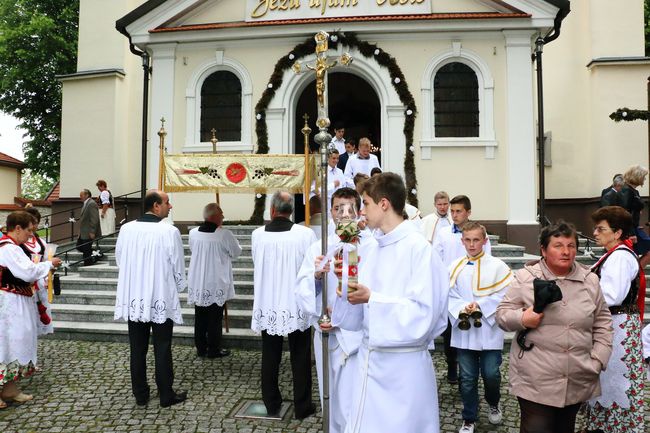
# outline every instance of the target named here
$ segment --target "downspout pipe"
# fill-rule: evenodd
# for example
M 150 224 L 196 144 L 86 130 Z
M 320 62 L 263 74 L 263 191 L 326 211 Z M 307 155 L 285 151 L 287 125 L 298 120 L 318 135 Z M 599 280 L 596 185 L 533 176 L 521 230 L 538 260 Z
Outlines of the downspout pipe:
M 143 92 L 142 115 L 141 153 L 141 183 L 140 187 L 141 195 L 141 214 L 145 214 L 144 203 L 144 199 L 146 194 L 147 186 L 146 182 L 147 174 L 148 123 L 149 93 L 149 86 L 150 76 L 152 69 L 150 63 L 150 56 L 146 51 L 142 51 L 136 48 L 132 41 L 131 35 L 126 31 L 125 27 L 116 26 L 117 30 L 128 38 L 130 52 L 142 58 L 143 78 Z
M 535 42 L 535 49 L 533 59 L 536 63 L 537 93 L 538 127 L 537 139 L 538 141 L 538 168 L 539 198 L 538 209 L 539 223 L 543 228 L 550 222 L 546 216 L 545 201 L 545 172 L 544 159 L 545 153 L 544 134 L 545 130 L 544 117 L 543 78 L 543 66 L 542 59 L 544 46 L 558 38 L 561 32 L 561 26 L 563 19 L 570 13 L 570 2 L 565 0 L 549 1 L 560 8 L 554 20 L 554 27 L 543 37 L 540 35 Z

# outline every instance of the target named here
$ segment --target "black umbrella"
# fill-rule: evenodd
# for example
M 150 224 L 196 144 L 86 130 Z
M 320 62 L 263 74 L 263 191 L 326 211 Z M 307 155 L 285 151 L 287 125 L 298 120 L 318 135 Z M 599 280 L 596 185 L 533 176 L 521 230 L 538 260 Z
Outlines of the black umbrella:
M 555 281 L 543 280 L 536 277 L 533 282 L 534 294 L 534 300 L 533 311 L 538 314 L 543 312 L 543 310 L 550 304 L 562 300 L 562 294 L 561 290 Z M 530 329 L 526 329 L 518 332 L 516 339 L 518 344 L 522 350 L 520 353 L 520 357 L 522 356 L 524 351 L 530 351 L 535 344 L 525 345 L 526 336 Z

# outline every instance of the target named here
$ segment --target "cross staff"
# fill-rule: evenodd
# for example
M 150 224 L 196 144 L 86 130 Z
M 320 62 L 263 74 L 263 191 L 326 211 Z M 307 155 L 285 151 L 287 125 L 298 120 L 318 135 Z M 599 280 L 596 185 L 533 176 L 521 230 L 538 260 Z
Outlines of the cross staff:
M 328 59 L 327 55 L 329 34 L 321 30 L 314 37 L 316 44 L 316 59 L 314 65 L 305 65 L 306 68 L 314 72 L 316 76 L 316 85 L 318 116 L 317 124 L 319 131 L 314 138 L 320 149 L 321 185 L 320 197 L 321 201 L 321 209 L 326 211 L 328 207 L 327 199 L 328 195 L 327 188 L 327 165 L 332 136 L 326 131 L 330 124 L 328 112 L 328 70 L 340 63 L 346 66 L 352 62 L 352 58 L 348 53 L 344 53 L 339 59 Z M 329 336 L 328 332 L 322 332 L 322 369 L 323 409 L 322 413 L 323 433 L 329 433 L 329 420 L 330 416 L 329 409 Z M 322 281 L 322 314 L 318 323 L 330 323 L 330 318 L 327 313 L 327 276 Z M 327 225 L 329 217 L 323 219 L 321 227 L 321 252 L 324 257 L 327 253 L 328 245 L 328 232 Z M 303 70 L 299 62 L 295 62 L 291 69 L 299 75 Z

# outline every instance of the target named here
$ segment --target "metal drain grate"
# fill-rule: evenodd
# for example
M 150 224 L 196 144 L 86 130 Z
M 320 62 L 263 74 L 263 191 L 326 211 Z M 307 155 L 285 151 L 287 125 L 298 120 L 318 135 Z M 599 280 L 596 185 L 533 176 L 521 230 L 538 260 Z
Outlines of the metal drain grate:
M 237 418 L 256 419 L 277 420 L 282 420 L 289 410 L 291 406 L 291 403 L 287 402 L 282 403 L 279 413 L 275 415 L 268 415 L 264 403 L 257 400 L 244 400 L 243 402 L 235 413 L 234 417 Z

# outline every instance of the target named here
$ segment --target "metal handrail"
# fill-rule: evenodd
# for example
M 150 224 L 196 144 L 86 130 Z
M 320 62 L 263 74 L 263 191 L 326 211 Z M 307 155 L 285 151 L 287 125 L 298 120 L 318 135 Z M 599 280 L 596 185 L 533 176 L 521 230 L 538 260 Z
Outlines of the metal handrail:
M 87 259 L 82 258 L 76 261 L 72 262 L 68 260 L 70 252 L 77 251 L 79 246 L 96 244 L 96 249 L 92 253 L 91 257 L 102 257 L 107 252 L 115 251 L 115 246 L 108 246 L 100 247 L 99 242 L 104 239 L 116 236 L 120 233 L 117 229 L 116 232 L 99 237 L 73 246 L 58 252 L 55 256 L 61 258 L 63 262 L 64 275 L 68 276 L 68 270 L 71 266 L 75 266 Z
M 70 226 L 70 236 L 54 240 L 55 241 L 67 240 L 73 241 L 75 236 L 75 226 L 77 219 L 75 216 L 75 212 L 79 210 L 83 207 L 83 203 L 80 206 L 75 208 L 57 212 L 42 217 L 43 225 L 45 229 L 45 238 L 48 243 L 54 241 L 50 239 L 50 232 L 53 227 L 57 227 L 69 224 Z M 118 223 L 118 227 L 124 223 L 129 221 L 129 216 L 128 203 L 123 204 L 120 208 L 115 206 L 117 200 L 125 199 L 132 195 L 141 193 L 141 190 L 128 193 L 113 197 L 114 208 L 117 214 L 120 211 L 124 211 L 124 217 Z M 54 215 L 59 215 L 66 212 L 70 213 L 68 221 L 55 224 L 50 224 L 50 218 Z
M 595 244 L 596 245 L 598 244 L 595 238 L 594 238 L 578 233 L 578 238 L 581 239 L 581 238 L 586 240 L 587 241 L 583 251 L 583 255 L 585 255 L 589 256 L 593 258 L 597 258 L 597 257 L 592 248 L 591 243 Z

